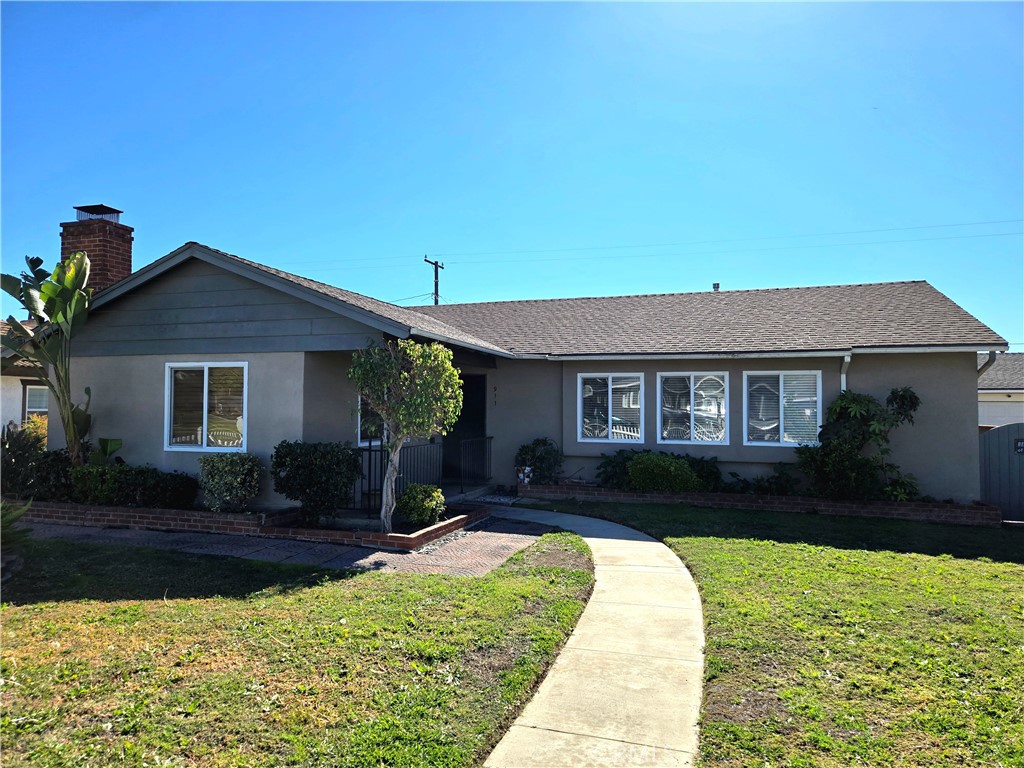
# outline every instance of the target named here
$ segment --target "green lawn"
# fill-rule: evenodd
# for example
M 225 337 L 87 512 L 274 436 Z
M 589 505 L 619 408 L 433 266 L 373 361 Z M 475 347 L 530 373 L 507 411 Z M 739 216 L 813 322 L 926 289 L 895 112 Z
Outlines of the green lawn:
M 26 564 L 3 589 L 2 715 L 0 733 L 4 766 L 279 766 L 461 766 L 478 764 L 501 736 L 576 623 L 592 587 L 588 549 L 579 537 L 559 532 L 545 536 L 489 575 L 481 578 L 342 572 L 149 550 L 54 541 L 28 541 L 21 544 Z
M 563 502 L 544 505 L 560 511 L 605 517 L 645 531 L 665 541 L 693 571 L 703 599 L 707 637 L 705 698 L 701 735 L 701 756 L 707 766 L 1024 766 L 1024 530 L 982 529 L 784 514 L 699 509 L 668 505 L 630 505 Z

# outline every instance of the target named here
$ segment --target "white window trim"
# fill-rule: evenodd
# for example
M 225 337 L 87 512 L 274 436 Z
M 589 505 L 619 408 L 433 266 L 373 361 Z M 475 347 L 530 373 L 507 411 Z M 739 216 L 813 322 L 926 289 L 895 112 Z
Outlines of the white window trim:
M 681 372 L 658 372 L 657 377 L 657 444 L 712 446 L 710 445 L 729 445 L 730 416 L 729 379 L 728 371 L 685 371 Z M 691 423 L 691 436 L 693 433 L 693 422 L 695 415 L 692 407 L 694 395 L 693 381 L 695 377 L 715 376 L 723 378 L 725 390 L 724 413 L 725 418 L 724 433 L 724 440 L 718 441 L 683 440 L 663 439 L 662 381 L 663 377 L 682 377 L 684 376 L 690 377 Z
M 46 408 L 38 409 L 30 409 L 28 404 L 29 402 L 29 391 L 35 389 L 43 390 L 46 394 L 48 403 L 49 393 L 49 389 L 46 385 L 32 384 L 23 384 L 23 395 L 22 422 L 24 423 L 32 415 L 48 415 L 48 404 Z
M 243 452 L 247 451 L 248 429 L 248 362 L 217 362 L 213 363 L 176 362 L 165 364 L 164 416 L 165 415 L 163 436 L 164 452 L 220 453 Z M 239 368 L 243 369 L 242 439 L 241 446 L 174 445 L 169 442 L 170 433 L 173 422 L 171 393 L 173 389 L 173 370 L 196 369 L 204 371 L 202 435 L 205 444 L 208 431 L 207 427 L 209 384 L 208 369 L 213 368 Z
M 603 372 L 589 373 L 578 373 L 576 390 L 577 398 L 577 441 L 583 443 L 642 445 L 645 441 L 645 381 L 643 372 Z M 640 387 L 639 397 L 640 423 L 639 440 L 617 438 L 611 438 L 611 377 L 639 377 Z M 609 437 L 604 438 L 584 437 L 583 432 L 583 425 L 582 406 L 583 396 L 582 391 L 584 378 L 600 378 L 609 377 Z
M 755 447 L 780 447 L 791 448 L 805 444 L 817 445 L 817 440 L 806 443 L 784 440 L 785 408 L 785 392 L 784 375 L 814 375 L 816 379 L 816 391 L 818 422 L 819 431 L 823 414 L 822 401 L 821 370 L 755 370 L 743 372 L 743 445 Z M 765 375 L 779 375 L 779 396 L 780 418 L 779 430 L 780 440 L 776 442 L 756 441 L 749 441 L 748 405 L 749 407 L 748 376 L 762 376 Z

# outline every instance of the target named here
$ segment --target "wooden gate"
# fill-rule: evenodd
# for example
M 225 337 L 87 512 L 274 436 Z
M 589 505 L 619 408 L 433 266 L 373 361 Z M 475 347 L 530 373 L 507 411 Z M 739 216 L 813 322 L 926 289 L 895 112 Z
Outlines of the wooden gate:
M 1024 422 L 997 427 L 980 435 L 981 497 L 984 502 L 998 506 L 1002 512 L 1003 520 L 1024 521 Z

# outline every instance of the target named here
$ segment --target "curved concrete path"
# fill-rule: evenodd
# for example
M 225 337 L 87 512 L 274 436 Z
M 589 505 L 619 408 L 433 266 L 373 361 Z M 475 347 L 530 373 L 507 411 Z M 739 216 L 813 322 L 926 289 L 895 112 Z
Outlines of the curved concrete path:
M 570 766 L 692 766 L 696 759 L 703 670 L 703 622 L 700 598 L 690 573 L 667 547 L 651 537 L 612 522 L 562 513 L 491 507 L 492 515 L 556 526 L 582 535 L 594 553 L 595 590 L 578 624 L 531 701 L 485 762 L 485 768 L 566 768 Z

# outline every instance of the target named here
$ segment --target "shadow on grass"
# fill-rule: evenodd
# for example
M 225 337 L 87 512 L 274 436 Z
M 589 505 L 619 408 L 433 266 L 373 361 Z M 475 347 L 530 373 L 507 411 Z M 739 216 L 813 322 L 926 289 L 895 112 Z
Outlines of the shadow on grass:
M 359 575 L 360 571 L 265 562 L 238 558 L 185 553 L 141 547 L 79 542 L 57 539 L 31 540 L 18 543 L 17 551 L 23 564 L 3 586 L 2 598 L 5 603 L 20 605 L 36 603 L 87 600 L 103 601 L 192 599 L 214 597 L 238 598 L 269 589 L 282 594 L 333 581 L 345 580 Z
M 844 549 L 903 552 L 937 556 L 946 555 L 963 559 L 987 558 L 994 561 L 1024 564 L 1024 527 L 984 528 L 891 520 L 835 517 L 802 513 L 767 512 L 700 508 L 677 504 L 637 504 L 561 501 L 530 505 L 537 508 L 607 519 L 645 532 L 657 538 L 705 537 L 731 539 L 769 540 L 781 543 L 800 543 Z

